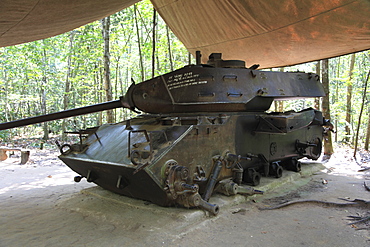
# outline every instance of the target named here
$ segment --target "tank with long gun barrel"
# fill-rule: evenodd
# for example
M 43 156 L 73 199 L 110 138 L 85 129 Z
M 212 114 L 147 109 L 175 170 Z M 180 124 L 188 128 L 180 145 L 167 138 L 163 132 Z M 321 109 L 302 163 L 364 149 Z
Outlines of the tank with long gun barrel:
M 200 207 L 217 215 L 219 207 L 208 202 L 213 192 L 217 191 L 229 195 L 243 192 L 241 184 L 258 185 L 262 176 L 281 177 L 284 169 L 300 172 L 301 166 L 299 159 L 305 157 L 317 160 L 321 153 L 324 127 L 327 123 L 321 112 L 310 108 L 297 112 L 292 111 L 266 113 L 274 100 L 280 100 L 326 96 L 317 75 L 312 73 L 260 71 L 256 70 L 257 64 L 247 69 L 243 60 L 222 60 L 220 52 L 211 54 L 207 64 L 200 64 L 200 53 L 197 53 L 197 63 L 137 84 L 132 84 L 125 95 L 118 100 L 0 124 L 0 130 L 122 107 L 146 113 L 122 122 L 73 132 L 80 135 L 80 143 L 61 145 L 59 158 L 80 176 L 75 177 L 76 182 L 83 178 L 113 192 L 132 197 L 150 201 L 162 206 L 181 205 L 185 207 Z

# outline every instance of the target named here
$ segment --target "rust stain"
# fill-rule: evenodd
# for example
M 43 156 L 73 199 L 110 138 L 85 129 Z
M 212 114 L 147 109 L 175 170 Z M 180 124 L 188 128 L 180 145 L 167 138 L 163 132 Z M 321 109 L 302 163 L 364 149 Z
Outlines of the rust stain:
M 311 37 L 315 39 L 319 37 L 320 36 L 320 32 L 316 31 L 311 31 L 310 34 Z
M 287 1 L 284 5 L 284 9 L 286 13 L 289 13 L 295 15 L 293 16 L 298 16 L 299 14 L 298 8 L 295 2 L 296 1 Z
M 294 27 L 290 26 L 289 25 L 288 30 L 291 36 L 291 40 L 293 41 L 297 41 L 298 42 L 303 41 L 302 37 L 300 36 L 298 32 L 296 32 Z

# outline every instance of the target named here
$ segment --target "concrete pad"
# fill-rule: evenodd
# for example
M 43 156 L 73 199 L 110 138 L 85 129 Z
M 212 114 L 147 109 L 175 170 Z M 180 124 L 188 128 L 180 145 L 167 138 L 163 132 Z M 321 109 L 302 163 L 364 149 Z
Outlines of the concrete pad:
M 92 215 L 97 218 L 119 224 L 123 224 L 134 219 L 137 223 L 144 224 L 149 221 L 165 223 L 172 230 L 174 226 L 168 225 L 168 219 L 175 219 L 181 221 L 181 228 L 185 228 L 190 225 L 207 217 L 214 217 L 206 211 L 194 208 L 188 209 L 180 207 L 163 207 L 144 201 L 116 194 L 97 186 L 81 190 L 81 194 L 70 198 L 58 204 L 58 206 L 67 209 L 85 214 L 89 216 Z M 210 203 L 219 205 L 221 211 L 225 209 L 245 202 L 252 199 L 261 199 L 276 196 L 276 190 L 284 185 L 289 184 L 288 188 L 281 189 L 281 193 L 285 193 L 305 184 L 309 182 L 312 174 L 324 169 L 324 166 L 318 162 L 308 162 L 302 164 L 302 172 L 284 171 L 282 178 L 263 177 L 259 186 L 254 189 L 265 191 L 264 195 L 260 195 L 246 196 L 242 195 L 226 196 L 218 193 L 214 193 L 209 201 Z M 175 228 L 179 228 L 178 221 Z M 116 214 L 119 210 L 119 215 Z

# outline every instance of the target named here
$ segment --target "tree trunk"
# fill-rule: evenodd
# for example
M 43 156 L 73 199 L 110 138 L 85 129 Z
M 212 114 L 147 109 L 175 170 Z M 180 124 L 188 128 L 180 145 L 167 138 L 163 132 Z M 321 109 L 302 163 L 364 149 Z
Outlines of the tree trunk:
M 328 59 L 324 59 L 326 60 L 322 60 L 322 67 L 321 65 L 322 73 L 322 82 L 325 92 L 326 96 L 324 98 L 323 96 L 322 104 L 322 108 L 323 116 L 327 119 L 331 120 L 330 114 L 330 110 L 329 93 L 330 93 L 329 88 L 329 84 L 328 63 L 329 63 Z M 334 152 L 332 141 L 331 133 L 330 130 L 327 134 L 326 141 L 324 141 L 324 155 L 327 155 L 328 159 Z
M 365 147 L 364 145 L 365 150 L 367 150 L 368 152 L 369 148 L 370 132 L 370 113 L 368 113 L 368 118 L 367 129 L 365 143 Z
M 167 38 L 168 50 L 168 54 L 169 58 L 170 66 L 171 71 L 173 71 L 173 63 L 172 58 L 171 43 L 170 35 L 169 30 L 169 28 L 166 24 L 166 32 Z
M 144 81 L 145 79 L 144 70 L 142 54 L 141 49 L 140 35 L 138 23 L 137 14 L 137 8 L 135 3 L 134 8 L 134 14 L 136 27 L 138 47 L 139 53 L 140 64 L 141 76 L 141 81 Z
M 314 108 L 316 109 L 320 109 L 320 98 L 318 97 L 316 97 L 314 101 Z M 321 69 L 320 66 L 320 62 L 319 60 L 316 64 L 316 74 L 320 77 L 321 72 L 320 69 Z
M 335 102 L 339 101 L 339 84 L 340 83 L 336 82 L 335 93 L 333 102 Z M 339 56 L 338 59 L 336 74 L 336 78 L 339 78 L 340 76 L 340 69 L 341 59 Z M 335 130 L 338 130 L 338 114 L 336 114 L 335 117 Z M 338 131 L 336 131 L 334 135 L 335 135 L 335 142 L 339 141 L 338 140 Z
M 154 78 L 155 74 L 155 59 L 156 43 L 156 11 L 153 7 L 153 24 L 152 41 L 152 78 Z
M 120 73 L 120 69 L 119 65 L 120 57 L 118 57 L 116 61 L 116 65 L 115 72 L 116 70 L 115 77 L 115 85 L 114 90 L 115 88 L 113 95 L 114 95 L 114 99 L 116 99 L 120 96 L 118 92 L 119 87 L 118 83 L 119 84 Z M 115 108 L 113 111 L 114 113 L 114 115 L 115 123 L 117 119 L 121 119 L 118 113 L 122 111 L 117 111 Z
M 110 16 L 106 17 L 101 20 L 102 26 L 102 34 L 104 41 L 104 88 L 106 97 L 106 101 L 111 101 L 113 100 L 112 91 L 112 87 L 110 77 L 110 49 L 109 45 L 110 27 Z M 113 123 L 114 121 L 113 116 L 113 112 L 112 110 L 108 110 L 106 111 L 107 117 L 107 122 L 109 123 Z
M 72 53 L 73 47 L 74 31 L 71 31 L 70 34 L 69 53 L 67 61 L 67 72 L 65 84 L 65 88 L 63 98 L 63 110 L 67 110 L 69 107 L 69 100 L 70 84 L 70 80 L 72 72 Z M 62 140 L 65 141 L 66 139 L 66 125 L 67 121 L 68 120 L 64 119 L 62 121 Z
M 2 70 L 4 71 L 3 79 L 4 77 L 5 85 L 5 115 L 4 113 L 5 117 L 5 121 L 10 121 L 10 117 L 8 116 L 10 116 L 9 109 L 10 109 L 9 102 L 9 82 L 7 76 L 7 72 L 6 70 Z
M 350 132 L 352 109 L 352 93 L 353 89 L 352 76 L 354 67 L 355 59 L 355 54 L 352 54 L 351 59 L 349 71 L 349 78 L 347 82 L 347 98 L 346 119 L 346 123 L 345 130 L 346 134 L 345 139 L 346 142 L 350 142 L 351 130 Z M 353 143 L 352 140 L 351 143 Z
M 99 88 L 98 92 L 99 102 L 100 102 L 104 101 L 102 100 L 103 96 L 102 92 L 104 81 L 103 82 L 103 77 L 101 69 L 99 71 L 99 84 L 98 84 L 100 88 Z M 99 126 L 102 125 L 103 121 L 103 113 L 104 112 L 100 111 L 98 113 L 98 120 Z
M 43 52 L 43 67 L 45 68 L 42 68 L 43 72 L 44 76 L 43 74 L 41 89 L 41 98 L 42 98 L 41 102 L 42 114 L 44 114 L 44 116 L 47 112 L 46 105 L 46 93 L 47 81 L 47 77 L 45 69 L 49 67 L 48 62 L 47 64 L 47 59 L 45 47 L 45 43 L 44 45 Z M 44 134 L 42 139 L 44 140 L 48 140 L 49 138 L 48 123 L 46 122 L 43 123 L 43 128 Z M 44 146 L 41 146 L 41 150 L 43 147 Z
M 42 113 L 44 116 L 47 112 L 46 107 L 46 90 L 47 80 L 46 76 L 43 76 L 42 80 L 41 91 L 41 105 Z M 49 138 L 48 124 L 49 123 L 45 122 L 43 124 L 43 130 L 44 134 L 42 139 L 44 140 L 48 140 Z
M 370 70 L 369 70 L 366 78 L 364 84 L 364 90 L 363 94 L 361 107 L 359 117 L 357 128 L 355 142 L 354 158 L 356 158 L 356 155 L 358 143 L 359 132 L 361 121 L 362 114 L 363 112 L 364 106 L 366 102 L 367 87 L 370 73 Z

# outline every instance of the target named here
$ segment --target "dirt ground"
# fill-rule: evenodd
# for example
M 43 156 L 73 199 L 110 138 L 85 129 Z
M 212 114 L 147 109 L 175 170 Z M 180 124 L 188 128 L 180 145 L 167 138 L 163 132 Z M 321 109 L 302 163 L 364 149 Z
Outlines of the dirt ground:
M 269 190 L 265 194 L 247 198 L 240 196 L 230 199 L 223 196 L 217 196 L 219 200 L 227 201 L 221 208 L 218 216 L 212 217 L 200 209 L 164 208 L 141 201 L 113 194 L 83 180 L 79 183 L 73 183 L 74 173 L 57 158 L 58 152 L 51 150 L 32 150 L 30 161 L 24 165 L 19 164 L 20 158 L 15 156 L 0 163 L 0 246 L 168 246 L 261 246 L 265 247 L 280 246 L 346 246 L 361 247 L 370 246 L 370 222 L 350 224 L 349 215 L 365 216 L 370 214 L 370 207 L 342 207 L 309 203 L 302 203 L 274 210 L 260 210 L 259 208 L 283 203 L 289 201 L 313 199 L 332 202 L 345 203 L 341 198 L 370 200 L 370 192 L 365 189 L 364 182 L 370 185 L 370 170 L 359 172 L 362 166 L 369 166 L 370 159 L 367 153 L 362 153 L 356 163 L 351 157 L 353 151 L 337 148 L 329 162 L 324 163 L 323 169 L 312 176 L 290 181 L 279 187 Z

